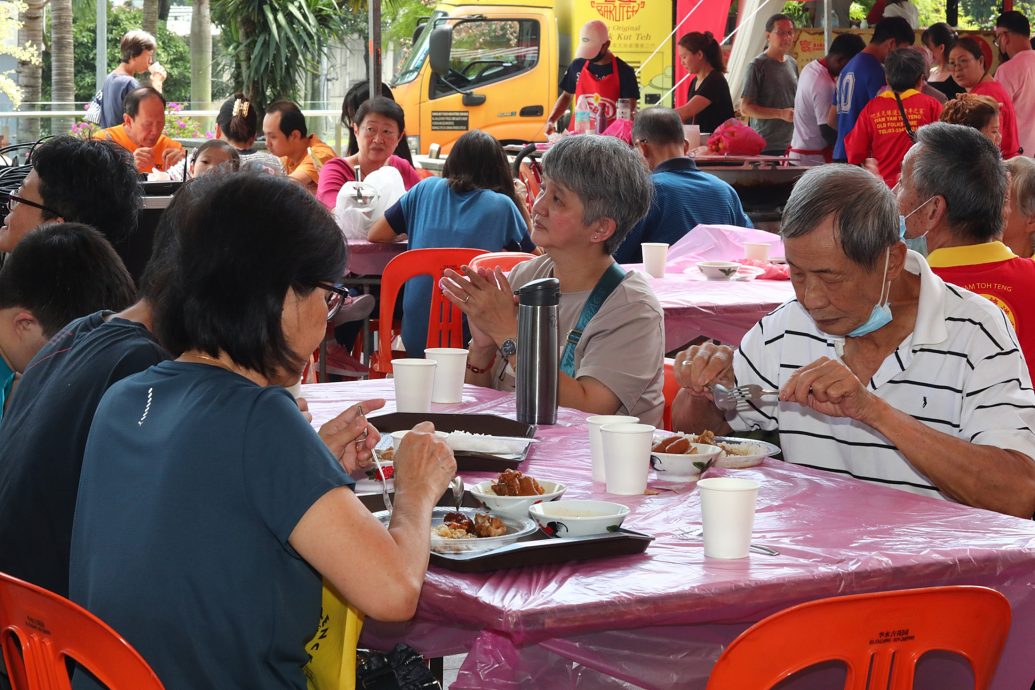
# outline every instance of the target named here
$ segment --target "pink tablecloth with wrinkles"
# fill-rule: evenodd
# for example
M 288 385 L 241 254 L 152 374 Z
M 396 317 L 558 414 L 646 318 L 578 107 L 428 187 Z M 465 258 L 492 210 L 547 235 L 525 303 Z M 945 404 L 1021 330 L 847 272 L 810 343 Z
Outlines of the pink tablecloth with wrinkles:
M 1035 523 L 913 495 L 772 460 L 737 474 L 761 480 L 754 540 L 782 552 L 778 557 L 757 555 L 736 562 L 704 559 L 701 542 L 682 539 L 677 534 L 700 524 L 700 503 L 690 484 L 680 493 L 624 497 L 605 495 L 602 484 L 592 482 L 583 413 L 561 409 L 558 425 L 540 427 L 531 457 L 522 471 L 567 483 L 569 498 L 594 497 L 625 503 L 633 510 L 624 525 L 657 537 L 644 555 L 465 576 L 431 567 L 415 620 L 395 627 L 367 620 L 365 642 L 387 648 L 402 638 L 429 656 L 468 652 L 453 688 L 704 688 L 710 668 L 726 644 L 750 624 L 785 607 L 819 597 L 944 584 L 977 584 L 995 587 L 1012 601 L 1013 627 L 993 685 L 996 690 L 1027 689 L 1035 675 L 1030 653 L 1035 646 Z M 391 380 L 303 386 L 317 426 L 359 399 L 393 396 Z M 967 687 L 969 674 L 960 661 L 936 657 L 922 663 L 920 688 L 943 690 Z M 434 405 L 435 411 L 487 412 L 513 417 L 514 396 L 467 386 L 463 405 Z M 793 687 L 833 687 L 831 679 L 820 673 Z
M 364 276 L 373 275 L 380 276 L 388 262 L 396 256 L 406 250 L 407 242 L 387 244 L 370 242 L 365 240 L 349 239 L 348 244 L 349 254 L 348 269 L 351 274 Z
M 694 265 L 683 272 L 667 272 L 663 278 L 654 278 L 644 274 L 660 303 L 664 313 L 665 351 L 672 352 L 699 336 L 706 336 L 734 346 L 739 344 L 744 334 L 765 315 L 781 304 L 795 297 L 790 281 L 755 280 L 742 282 L 736 281 L 708 281 Z

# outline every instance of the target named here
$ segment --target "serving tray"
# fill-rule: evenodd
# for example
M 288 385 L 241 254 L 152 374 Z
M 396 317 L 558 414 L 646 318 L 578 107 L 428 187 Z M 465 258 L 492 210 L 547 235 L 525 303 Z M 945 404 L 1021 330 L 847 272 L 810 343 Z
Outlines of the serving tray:
M 538 532 L 525 540 L 490 551 L 475 553 L 445 554 L 431 553 L 430 564 L 460 573 L 475 573 L 527 566 L 534 566 L 613 557 L 643 553 L 655 537 L 624 528 L 614 532 L 580 537 L 552 538 Z
M 495 415 L 484 414 L 428 413 L 395 413 L 368 417 L 368 421 L 383 435 L 395 431 L 411 429 L 420 422 L 429 421 L 433 423 L 436 430 L 448 433 L 457 431 L 498 436 L 507 436 L 533 438 L 537 427 Z M 534 444 L 529 442 L 518 457 L 504 457 L 486 453 L 470 451 L 455 451 L 454 455 L 457 463 L 457 470 L 461 472 L 500 472 L 506 469 L 515 469 L 528 458 Z

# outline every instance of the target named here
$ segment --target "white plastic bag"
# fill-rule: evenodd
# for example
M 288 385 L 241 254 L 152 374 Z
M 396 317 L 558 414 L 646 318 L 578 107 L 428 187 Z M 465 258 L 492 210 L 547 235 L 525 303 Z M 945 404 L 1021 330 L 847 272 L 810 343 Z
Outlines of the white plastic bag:
M 346 182 L 339 191 L 334 210 L 335 220 L 348 239 L 366 239 L 373 222 L 384 215 L 385 210 L 397 201 L 406 192 L 400 172 L 389 164 L 377 170 L 369 174 L 363 182 Z

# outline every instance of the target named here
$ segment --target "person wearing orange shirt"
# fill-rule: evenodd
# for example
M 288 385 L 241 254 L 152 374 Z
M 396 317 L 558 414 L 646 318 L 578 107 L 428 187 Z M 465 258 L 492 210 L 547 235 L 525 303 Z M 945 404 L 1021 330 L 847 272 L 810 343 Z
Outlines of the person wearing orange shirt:
M 120 145 L 132 154 L 138 171 L 145 174 L 156 171 L 167 172 L 185 158 L 185 151 L 182 145 L 162 133 L 165 125 L 166 99 L 152 87 L 141 87 L 132 91 L 126 96 L 123 124 L 102 130 L 94 135 L 95 139 L 108 140 Z
M 308 134 L 304 116 L 298 106 L 290 101 L 277 101 L 269 106 L 264 118 L 262 127 L 267 149 L 274 155 L 279 157 L 289 178 L 302 185 L 311 192 L 316 193 L 319 180 L 319 172 L 324 163 L 336 157 L 335 151 L 314 134 Z

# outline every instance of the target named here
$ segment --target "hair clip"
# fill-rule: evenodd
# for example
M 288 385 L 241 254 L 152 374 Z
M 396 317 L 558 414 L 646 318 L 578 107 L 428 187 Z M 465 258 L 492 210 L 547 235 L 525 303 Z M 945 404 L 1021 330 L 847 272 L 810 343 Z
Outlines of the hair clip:
M 250 102 L 240 99 L 236 99 L 233 106 L 232 117 L 235 117 L 239 115 L 242 117 L 247 118 L 250 107 Z

